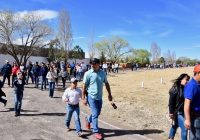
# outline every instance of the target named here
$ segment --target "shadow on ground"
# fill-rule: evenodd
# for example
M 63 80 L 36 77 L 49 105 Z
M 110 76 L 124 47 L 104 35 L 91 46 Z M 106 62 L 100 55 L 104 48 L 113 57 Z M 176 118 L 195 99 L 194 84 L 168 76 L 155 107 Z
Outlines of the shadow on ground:
M 65 116 L 67 114 L 65 113 L 44 113 L 30 114 L 23 114 L 22 112 L 21 116 Z
M 38 112 L 38 110 L 27 110 L 21 109 L 21 112 Z M 9 112 L 14 111 L 14 108 L 5 108 L 8 110 L 0 111 L 1 112 Z
M 136 130 L 124 130 L 108 129 L 101 128 L 99 129 L 100 133 L 102 133 L 104 138 L 113 137 L 115 137 L 127 135 L 132 136 L 137 134 L 142 135 L 155 134 L 159 134 L 164 132 L 163 130 L 153 129 Z M 84 140 L 85 139 L 88 139 L 88 135 L 89 136 L 93 134 L 89 131 L 84 131 L 89 133 L 83 135 Z

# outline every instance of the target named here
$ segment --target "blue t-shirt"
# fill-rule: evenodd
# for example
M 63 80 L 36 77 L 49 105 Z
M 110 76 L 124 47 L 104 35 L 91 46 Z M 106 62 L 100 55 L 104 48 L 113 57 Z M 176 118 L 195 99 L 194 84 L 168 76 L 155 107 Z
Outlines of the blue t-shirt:
M 83 83 L 86 85 L 88 94 L 89 96 L 96 100 L 102 100 L 102 99 L 103 83 L 107 83 L 108 82 L 107 79 L 106 75 L 104 71 L 99 69 L 98 71 L 93 71 L 95 70 L 91 69 L 90 70 L 86 72 L 83 79 Z
M 200 114 L 200 85 L 197 81 L 192 78 L 189 83 L 185 86 L 184 91 L 184 97 L 187 99 L 191 100 L 191 109 L 196 112 L 199 112 Z

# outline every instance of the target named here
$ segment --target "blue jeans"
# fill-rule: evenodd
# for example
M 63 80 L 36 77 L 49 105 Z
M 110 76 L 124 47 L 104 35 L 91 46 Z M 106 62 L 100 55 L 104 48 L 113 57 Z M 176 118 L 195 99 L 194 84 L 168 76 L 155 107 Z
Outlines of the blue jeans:
M 16 93 L 14 93 L 14 98 L 15 106 L 14 107 L 15 113 L 20 114 L 22 104 L 23 92 L 19 93 L 14 92 Z
M 178 127 L 180 127 L 181 131 L 181 139 L 183 140 L 187 140 L 187 130 L 184 125 L 184 120 L 185 120 L 183 115 L 182 114 L 178 114 L 175 120 L 174 126 L 173 124 L 170 130 L 169 137 L 170 138 L 174 139 L 172 138 L 174 138 Z
M 79 118 L 80 114 L 80 110 L 79 105 L 71 105 L 67 104 L 66 108 L 67 112 L 65 122 L 66 127 L 69 128 L 70 124 L 71 118 L 74 112 L 74 117 L 76 128 L 76 132 L 78 132 L 76 133 L 81 132 L 81 128 L 80 117 Z
M 200 140 L 200 117 L 198 117 L 194 119 L 191 121 L 191 127 L 189 135 L 190 140 Z
M 97 133 L 99 132 L 98 123 L 98 117 L 100 114 L 102 106 L 102 100 L 96 100 L 89 96 L 88 95 L 87 101 L 88 99 L 88 103 L 92 114 L 87 118 L 89 123 L 92 123 L 93 129 L 93 133 Z
M 46 88 L 46 77 L 42 76 L 41 79 L 41 90 L 43 90 L 43 85 L 45 90 Z
M 53 97 L 54 93 L 55 86 L 55 82 L 49 82 L 49 97 Z

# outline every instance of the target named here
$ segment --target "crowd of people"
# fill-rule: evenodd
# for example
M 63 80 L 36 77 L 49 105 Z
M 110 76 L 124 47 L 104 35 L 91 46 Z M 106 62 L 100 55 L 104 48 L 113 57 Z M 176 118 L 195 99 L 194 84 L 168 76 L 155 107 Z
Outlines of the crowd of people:
M 88 105 L 91 111 L 91 114 L 85 118 L 86 128 L 90 130 L 91 128 L 91 123 L 93 128 L 92 131 L 96 139 L 101 139 L 104 137 L 100 134 L 98 124 L 98 118 L 101 112 L 102 105 L 103 85 L 104 83 L 108 93 L 108 99 L 116 110 L 117 106 L 112 102 L 112 96 L 109 83 L 107 79 L 107 75 L 109 72 L 118 73 L 119 65 L 118 63 L 108 64 L 104 62 L 101 66 L 99 59 L 93 58 L 95 59 L 91 59 L 90 64 L 84 64 L 84 62 L 75 65 L 74 63 L 70 64 L 66 64 L 62 61 L 58 63 L 59 62 L 54 62 L 47 64 L 43 63 L 39 64 L 37 61 L 35 64 L 29 61 L 27 67 L 23 63 L 19 66 L 14 62 L 12 67 L 6 59 L 5 64 L 1 70 L 3 77 L 3 81 L 0 81 L 0 100 L 6 107 L 7 100 L 1 97 L 6 96 L 2 89 L 4 86 L 6 78 L 8 80 L 8 84 L 14 91 L 14 104 L 15 116 L 20 116 L 24 89 L 24 86 L 29 84 L 30 80 L 34 84 L 35 88 L 39 88 L 40 84 L 40 90 L 44 90 L 49 89 L 49 97 L 53 98 L 54 94 L 54 90 L 58 83 L 59 77 L 62 82 L 62 88 L 65 90 L 62 99 L 66 104 L 66 115 L 65 124 L 68 132 L 70 129 L 70 123 L 72 114 L 74 114 L 76 130 L 78 136 L 81 137 L 82 133 L 80 117 L 80 110 L 79 103 L 81 98 L 83 105 Z M 188 140 L 188 129 L 189 131 L 189 140 L 196 140 L 200 139 L 200 64 L 198 64 L 193 68 L 194 75 L 191 81 L 189 75 L 185 73 L 181 74 L 177 79 L 173 80 L 173 85 L 169 91 L 169 117 L 171 118 L 172 122 L 168 138 L 169 140 L 173 140 L 175 136 L 178 127 L 182 128 L 181 129 L 181 140 Z M 77 83 L 80 81 L 83 81 L 83 89 L 77 87 Z M 71 82 L 70 86 L 66 88 L 66 80 Z M 10 81 L 10 76 L 12 76 L 12 81 Z
M 7 103 L 7 100 L 1 97 L 7 95 L 1 90 L 4 86 L 6 79 L 8 79 L 8 86 L 13 88 L 14 94 L 14 105 L 15 117 L 20 116 L 20 113 L 22 105 L 23 94 L 25 86 L 30 84 L 31 81 L 35 88 L 40 88 L 41 92 L 49 88 L 49 97 L 53 98 L 54 94 L 54 90 L 57 85 L 58 88 L 58 82 L 60 77 L 62 84 L 62 88 L 65 90 L 62 99 L 66 104 L 66 115 L 65 124 L 67 128 L 67 131 L 70 131 L 70 123 L 72 115 L 74 113 L 76 130 L 78 136 L 82 138 L 82 132 L 80 118 L 80 112 L 79 103 L 81 98 L 84 105 L 89 105 L 91 111 L 91 115 L 86 118 L 86 128 L 90 129 L 91 123 L 93 127 L 93 134 L 96 139 L 101 139 L 104 137 L 100 134 L 98 124 L 98 118 L 100 114 L 102 106 L 103 83 L 105 83 L 106 88 L 108 92 L 108 99 L 111 103 L 115 110 L 116 106 L 112 101 L 112 97 L 110 87 L 107 78 L 107 72 L 110 66 L 100 65 L 100 59 L 93 58 L 90 62 L 90 64 L 86 65 L 83 62 L 79 64 L 65 64 L 63 61 L 59 62 L 54 62 L 47 64 L 43 63 L 39 64 L 37 61 L 34 65 L 30 60 L 26 66 L 22 63 L 19 67 L 14 61 L 13 66 L 6 60 L 5 64 L 1 70 L 3 77 L 3 82 L 0 81 L 0 102 L 4 103 L 5 107 Z M 83 89 L 77 87 L 77 84 L 79 81 L 83 81 Z M 66 87 L 66 80 L 71 81 L 70 87 Z M 118 72 L 118 70 L 115 66 L 115 70 L 112 72 Z M 12 81 L 9 80 L 12 75 Z

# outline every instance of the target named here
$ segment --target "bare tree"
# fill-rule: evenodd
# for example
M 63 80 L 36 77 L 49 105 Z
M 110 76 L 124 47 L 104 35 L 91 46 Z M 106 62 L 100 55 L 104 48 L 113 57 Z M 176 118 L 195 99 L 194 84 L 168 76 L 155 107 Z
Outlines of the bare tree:
M 172 61 L 174 64 L 176 61 L 176 54 L 174 50 L 171 55 Z
M 37 49 L 46 45 L 44 40 L 51 32 L 51 30 L 48 25 L 43 22 L 42 22 L 40 17 L 33 13 L 28 13 L 21 17 L 17 15 L 10 11 L 1 11 L 0 14 L 0 41 L 6 45 L 6 52 L 13 57 L 18 64 L 20 64 L 23 62 L 26 64 L 27 61 L 34 51 L 39 50 Z
M 69 59 L 69 52 L 72 48 L 72 38 L 71 23 L 70 17 L 69 13 L 65 10 L 64 9 L 60 11 L 59 14 L 59 28 L 58 37 L 61 47 L 64 51 L 65 62 L 66 64 L 68 57 Z
M 152 61 L 153 62 L 158 62 L 159 59 L 161 55 L 161 51 L 160 47 L 156 44 L 158 43 L 153 42 L 151 46 L 150 53 L 151 51 Z
M 94 30 L 92 30 L 89 37 L 88 48 L 89 58 L 92 59 L 95 55 L 95 41 L 94 43 L 95 40 L 94 39 L 95 35 Z

